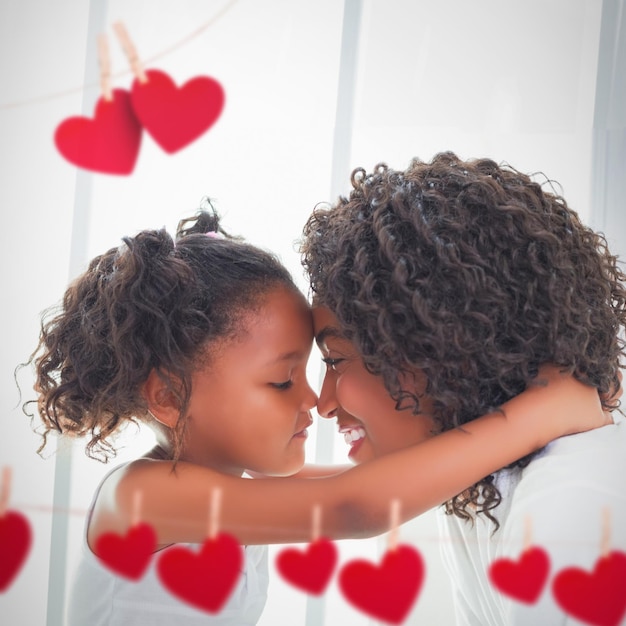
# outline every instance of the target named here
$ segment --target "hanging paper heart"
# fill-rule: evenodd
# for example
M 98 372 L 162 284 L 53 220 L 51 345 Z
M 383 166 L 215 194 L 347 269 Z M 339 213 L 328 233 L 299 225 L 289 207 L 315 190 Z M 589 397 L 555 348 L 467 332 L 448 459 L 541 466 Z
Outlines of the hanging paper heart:
M 175 546 L 164 551 L 157 562 L 157 573 L 164 586 L 174 595 L 197 608 L 213 613 L 218 612 L 226 602 L 234 589 L 242 570 L 243 552 L 235 538 L 228 534 L 222 533 L 212 539 L 208 538 L 202 545 L 198 552 L 182 546 Z
M 550 561 L 547 553 L 541 547 L 532 547 L 523 552 L 518 561 L 504 558 L 494 561 L 489 568 L 488 573 L 489 578 L 494 587 L 504 594 L 516 600 L 526 603 L 532 604 L 536 602 L 541 594 L 549 574 Z
M 32 541 L 32 532 L 27 518 L 17 511 L 7 511 L 0 518 L 0 592 L 4 592 L 10 585 L 20 570 L 27 557 Z
M 562 570 L 555 577 L 552 584 L 552 591 L 556 601 L 565 612 L 575 618 L 596 626 L 618 626 L 626 612 L 626 553 L 619 551 L 612 551 L 607 555 L 599 558 L 596 563 L 594 569 L 591 573 L 579 568 L 573 567 Z
M 112 92 L 112 100 L 107 100 L 101 97 L 97 102 L 93 119 L 79 116 L 66 119 L 56 129 L 54 139 L 57 148 L 64 158 L 73 164 L 85 169 L 103 173 L 125 175 L 133 171 L 139 151 L 141 140 L 141 127 L 133 111 L 129 92 L 115 88 Z
M 386 552 L 379 566 L 360 559 L 349 562 L 340 571 L 338 580 L 341 591 L 349 602 L 368 615 L 392 624 L 399 624 L 404 620 L 418 596 L 425 573 L 424 563 L 419 553 L 411 546 L 403 544 Z
M 277 555 L 276 567 L 285 580 L 300 589 L 315 595 L 321 594 L 328 584 L 337 561 L 337 549 L 334 543 L 325 538 L 321 538 L 309 544 L 305 551 L 294 548 L 285 548 Z
M 224 91 L 219 82 L 209 77 L 198 77 L 189 81 L 179 88 L 166 73 L 158 70 L 146 70 L 147 82 L 134 81 L 132 87 L 132 103 L 136 114 L 145 129 L 166 152 L 173 153 L 188 145 L 211 127 L 222 113 L 225 97 Z
M 109 569 L 126 578 L 133 580 L 140 580 L 148 566 L 157 545 L 157 536 L 152 526 L 146 523 L 140 523 L 129 529 L 126 535 L 122 536 L 112 533 L 104 533 L 96 540 L 95 551 L 99 558 Z

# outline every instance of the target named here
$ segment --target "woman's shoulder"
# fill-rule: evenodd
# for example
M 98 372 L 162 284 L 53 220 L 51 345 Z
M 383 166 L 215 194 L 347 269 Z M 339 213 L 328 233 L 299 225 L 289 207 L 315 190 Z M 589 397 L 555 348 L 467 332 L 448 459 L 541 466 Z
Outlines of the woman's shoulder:
M 553 441 L 521 471 L 521 478 L 516 490 L 516 500 L 540 502 L 542 509 L 554 506 L 562 506 L 568 497 L 573 501 L 578 500 L 582 502 L 595 497 L 623 499 L 626 486 L 626 422 L 622 416 L 614 416 L 614 424 L 581 433 L 569 435 Z

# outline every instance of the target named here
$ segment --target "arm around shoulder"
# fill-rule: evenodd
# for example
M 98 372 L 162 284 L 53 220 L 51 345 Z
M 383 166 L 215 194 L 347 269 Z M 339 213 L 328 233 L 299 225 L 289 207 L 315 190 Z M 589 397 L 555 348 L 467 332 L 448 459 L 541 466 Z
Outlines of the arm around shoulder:
M 560 374 L 549 379 L 546 386 L 535 386 L 502 406 L 503 410 L 483 417 L 404 450 L 385 456 L 335 475 L 314 480 L 294 477 L 275 480 L 256 480 L 220 474 L 206 467 L 180 462 L 140 460 L 131 464 L 104 486 L 96 504 L 89 535 L 113 530 L 121 532 L 132 524 L 135 493 L 142 492 L 141 518 L 155 527 L 160 545 L 181 542 L 200 543 L 207 537 L 211 496 L 215 489 L 221 490 L 220 529 L 235 535 L 242 544 L 307 542 L 310 538 L 313 507 L 320 505 L 322 512 L 321 533 L 331 539 L 362 538 L 380 534 L 388 530 L 389 509 L 392 499 L 401 501 L 401 520 L 406 521 L 447 500 L 491 473 L 543 446 L 556 437 L 588 428 L 593 419 L 598 426 L 604 419 L 596 391 Z M 594 411 L 595 402 L 599 415 L 589 417 Z M 573 412 L 586 416 L 579 419 Z

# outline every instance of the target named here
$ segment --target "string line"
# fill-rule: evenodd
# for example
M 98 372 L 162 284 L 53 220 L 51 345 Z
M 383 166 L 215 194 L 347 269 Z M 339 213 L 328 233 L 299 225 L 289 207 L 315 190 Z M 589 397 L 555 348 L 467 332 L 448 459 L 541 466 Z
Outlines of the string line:
M 51 514 L 69 515 L 83 518 L 90 512 L 86 509 L 76 508 L 68 509 L 44 505 L 40 505 L 26 504 L 13 501 L 8 509 L 23 512 L 33 512 Z M 458 540 L 448 537 L 443 537 L 436 535 L 421 535 L 418 537 L 412 537 L 409 532 L 403 542 L 413 545 L 420 543 L 443 543 L 450 544 L 470 542 L 479 543 L 479 540 L 469 539 Z M 265 532 L 274 531 L 278 534 L 282 534 L 283 530 L 279 525 L 265 526 L 257 524 L 251 525 L 240 524 L 231 529 L 235 532 L 239 529 L 243 530 L 256 529 L 261 530 Z M 585 541 L 573 540 L 562 540 L 554 541 L 549 545 L 580 545 L 597 546 L 598 542 L 596 538 Z M 610 549 L 626 550 L 626 546 L 612 545 Z M 286 541 L 278 541 L 275 543 L 284 544 L 289 544 L 294 542 Z M 185 526 L 185 521 L 181 518 L 178 523 Z M 602 520 L 600 520 L 598 525 L 602 525 Z M 163 520 L 172 518 L 160 518 Z M 190 528 L 193 525 L 189 523 Z
M 231 0 L 209 20 L 191 33 L 158 53 L 144 60 L 144 64 L 149 64 L 163 58 L 182 47 L 200 35 L 225 15 L 239 0 Z M 7 110 L 49 101 L 75 94 L 87 89 L 98 87 L 99 83 L 86 83 L 79 86 L 60 91 L 47 94 L 24 100 L 5 103 L 0 103 L 0 110 Z M 118 78 L 132 74 L 132 68 L 111 73 L 110 78 Z

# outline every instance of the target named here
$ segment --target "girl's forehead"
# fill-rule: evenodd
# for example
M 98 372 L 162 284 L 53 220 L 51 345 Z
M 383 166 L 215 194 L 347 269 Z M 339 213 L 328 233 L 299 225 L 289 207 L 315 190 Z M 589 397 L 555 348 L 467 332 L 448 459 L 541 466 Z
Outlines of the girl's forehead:
M 260 296 L 253 310 L 253 317 L 249 320 L 252 322 L 256 319 L 261 320 L 273 317 L 285 318 L 292 317 L 312 319 L 311 308 L 303 294 L 295 288 L 291 289 L 283 286 L 279 286 L 271 290 Z
M 299 339 L 311 342 L 313 334 L 313 325 L 311 309 L 301 292 L 281 287 L 269 292 L 257 302 L 255 306 L 243 314 L 237 334 L 243 342 L 262 338 L 282 342 Z
M 243 309 L 231 311 L 230 329 L 222 336 L 209 340 L 204 349 L 207 366 L 224 356 L 226 352 L 249 343 L 271 348 L 275 344 L 277 348 L 287 342 L 312 343 L 313 331 L 311 309 L 304 296 L 298 291 L 281 286 L 262 294 L 254 301 L 249 303 Z

